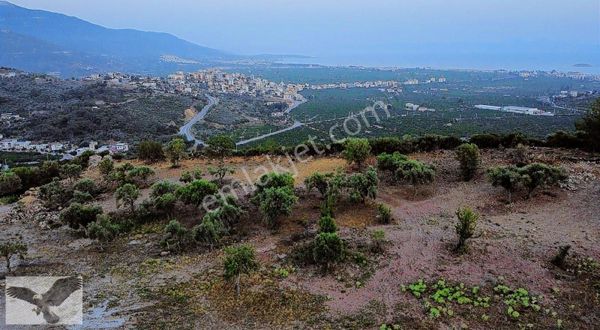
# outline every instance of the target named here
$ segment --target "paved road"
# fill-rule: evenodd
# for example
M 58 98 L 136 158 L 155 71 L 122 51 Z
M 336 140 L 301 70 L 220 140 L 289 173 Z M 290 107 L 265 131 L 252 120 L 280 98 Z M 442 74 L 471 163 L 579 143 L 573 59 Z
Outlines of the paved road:
M 296 120 L 292 126 L 273 132 L 265 134 L 252 138 L 245 140 L 240 141 L 235 144 L 238 146 L 244 145 L 246 144 L 257 141 L 276 135 L 295 129 L 304 125 L 301 121 Z M 292 105 L 285 110 L 285 113 L 289 114 L 293 110 L 299 106 L 307 102 L 303 97 L 302 100 L 294 101 Z
M 260 140 L 264 139 L 265 138 L 279 134 L 295 129 L 304 125 L 304 124 L 296 120 L 292 126 L 273 132 L 266 134 L 253 138 L 237 142 L 236 145 L 239 146 L 243 145 Z
M 192 132 L 192 127 L 206 116 L 211 107 L 218 104 L 218 98 L 213 97 L 209 95 L 206 95 L 208 99 L 209 103 L 197 114 L 188 122 L 183 126 L 179 129 L 179 134 L 184 136 L 187 141 L 194 141 L 196 146 L 200 145 L 204 146 L 205 145 L 204 141 L 196 138 Z

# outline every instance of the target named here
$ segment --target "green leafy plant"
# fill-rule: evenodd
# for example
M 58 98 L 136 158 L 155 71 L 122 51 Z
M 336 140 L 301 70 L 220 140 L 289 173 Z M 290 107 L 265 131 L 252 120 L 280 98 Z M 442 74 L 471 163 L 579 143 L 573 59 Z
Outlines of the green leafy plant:
M 229 247 L 224 250 L 225 254 L 225 257 L 223 261 L 224 273 L 225 279 L 229 281 L 235 281 L 236 294 L 239 298 L 240 292 L 240 277 L 244 274 L 249 274 L 260 266 L 256 260 L 255 251 L 253 247 L 249 245 L 241 245 L 236 247 Z
M 490 181 L 494 187 L 500 186 L 506 190 L 508 195 L 508 202 L 512 204 L 512 196 L 515 191 L 519 188 L 522 183 L 521 176 L 518 171 L 516 167 L 495 167 L 488 170 L 488 177 Z
M 470 143 L 466 143 L 459 146 L 456 150 L 456 158 L 460 163 L 460 167 L 463 180 L 469 181 L 473 178 L 477 171 L 481 163 L 481 159 L 479 147 L 475 144 Z
M 62 211 L 60 215 L 60 219 L 62 222 L 67 224 L 70 228 L 75 229 L 85 228 L 91 223 L 95 221 L 98 215 L 103 213 L 102 207 L 94 206 L 88 206 L 77 203 L 73 203 L 67 208 Z
M 344 150 L 342 154 L 343 158 L 347 160 L 349 164 L 356 164 L 360 168 L 370 155 L 371 147 L 367 139 L 357 138 L 350 138 L 345 141 L 344 146 Z
M 115 193 L 115 197 L 117 202 L 117 207 L 121 207 L 123 205 L 128 205 L 130 210 L 130 214 L 135 214 L 135 201 L 139 198 L 140 194 L 139 188 L 136 185 L 128 183 L 118 188 Z
M 456 251 L 464 251 L 466 248 L 466 241 L 474 235 L 478 220 L 480 215 L 475 212 L 471 209 L 467 207 L 459 209 L 456 214 L 458 221 L 455 227 L 456 232 L 458 236 L 458 243 L 456 247 Z
M 336 224 L 334 219 L 330 216 L 322 216 L 319 221 L 318 226 L 319 224 L 319 232 L 332 233 L 333 233 L 337 232 L 338 228 Z
M 384 224 L 390 224 L 392 221 L 392 211 L 390 207 L 384 204 L 378 204 L 378 214 L 377 218 L 379 223 Z
M 148 163 L 154 163 L 165 159 L 165 154 L 161 143 L 154 141 L 150 141 L 146 140 L 141 142 L 137 147 L 137 155 L 140 160 L 144 160 Z
M 175 252 L 179 252 L 189 245 L 191 241 L 191 236 L 189 231 L 184 227 L 176 220 L 172 220 L 164 227 L 164 236 L 160 243 L 162 247 L 169 251 Z
M 261 193 L 259 208 L 266 222 L 271 228 L 275 228 L 277 225 L 277 221 L 280 216 L 291 214 L 293 206 L 297 203 L 298 199 L 293 190 L 288 187 L 281 187 L 277 188 L 273 187 L 267 189 Z
M 317 235 L 313 243 L 313 261 L 324 266 L 328 271 L 333 263 L 343 260 L 345 256 L 345 248 L 343 242 L 337 233 L 330 233 L 322 232 Z
M 180 162 L 182 158 L 186 157 L 186 148 L 185 141 L 180 138 L 175 138 L 166 145 L 164 152 L 167 157 L 170 161 L 173 168 L 179 167 Z
M 350 197 L 352 200 L 359 201 L 365 203 L 367 200 L 367 198 L 375 199 L 377 195 L 377 191 L 379 183 L 376 170 L 372 167 L 368 167 L 370 168 L 364 173 L 355 173 L 346 178 L 344 186 L 350 190 Z
M 10 171 L 5 172 L 0 172 L 0 196 L 5 196 L 14 194 L 18 192 L 22 189 L 22 182 L 19 176 L 14 173 Z
M 179 200 L 186 204 L 191 205 L 198 207 L 204 202 L 207 197 L 216 195 L 218 193 L 218 189 L 217 185 L 213 183 L 203 179 L 199 180 L 195 180 L 191 183 L 177 189 L 176 194 Z

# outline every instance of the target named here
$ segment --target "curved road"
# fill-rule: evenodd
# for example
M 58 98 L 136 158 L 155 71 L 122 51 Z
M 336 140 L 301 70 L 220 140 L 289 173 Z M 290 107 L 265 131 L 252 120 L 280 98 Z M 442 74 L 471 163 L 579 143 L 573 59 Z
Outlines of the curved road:
M 205 145 L 204 141 L 196 138 L 192 131 L 192 127 L 206 116 L 211 107 L 218 104 L 218 98 L 213 97 L 209 95 L 206 95 L 209 103 L 197 114 L 188 122 L 183 126 L 179 129 L 179 134 L 185 136 L 186 141 L 194 141 L 196 146 L 200 145 L 204 146 Z
M 265 134 L 252 138 L 240 141 L 235 144 L 238 146 L 244 145 L 246 144 L 264 139 L 265 138 L 276 135 L 295 129 L 304 125 L 301 121 L 295 120 L 293 125 L 289 127 L 273 132 Z M 285 113 L 288 114 L 293 110 L 299 106 L 307 102 L 303 97 L 302 100 L 294 101 L 292 105 L 285 110 Z

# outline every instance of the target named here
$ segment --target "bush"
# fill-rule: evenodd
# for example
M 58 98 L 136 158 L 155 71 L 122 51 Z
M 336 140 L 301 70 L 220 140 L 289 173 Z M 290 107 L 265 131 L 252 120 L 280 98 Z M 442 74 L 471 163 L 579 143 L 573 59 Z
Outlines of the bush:
M 62 166 L 60 171 L 62 177 L 67 179 L 71 181 L 73 181 L 78 178 L 81 174 L 83 169 L 81 165 L 75 164 L 66 164 Z
M 198 180 L 202 179 L 203 174 L 201 170 L 197 168 L 192 171 L 183 171 L 179 180 L 181 182 L 185 183 L 189 183 L 195 180 Z
M 233 167 L 224 165 L 224 163 L 220 163 L 218 167 L 212 167 L 212 166 L 208 168 L 208 171 L 211 176 L 214 176 L 217 181 L 222 185 L 224 181 L 225 176 L 229 174 L 234 174 L 235 172 L 234 168 Z
M 86 232 L 88 237 L 92 239 L 95 239 L 101 242 L 108 242 L 114 240 L 119 234 L 122 230 L 122 226 L 118 224 L 112 222 L 111 217 L 104 215 L 98 215 L 96 221 L 88 224 Z
M 509 167 L 496 167 L 488 169 L 488 177 L 490 181 L 494 187 L 500 186 L 506 190 L 508 194 L 508 199 L 509 203 L 512 203 L 512 196 L 513 192 L 517 190 L 522 183 L 520 175 L 516 167 L 511 166 Z
M 333 233 L 337 232 L 338 228 L 336 224 L 334 219 L 330 216 L 322 216 L 319 221 L 318 226 L 319 224 L 319 232 L 322 233 Z
M 480 216 L 471 209 L 467 207 L 459 209 L 456 213 L 458 220 L 458 222 L 455 227 L 456 232 L 458 236 L 458 243 L 456 247 L 456 251 L 463 251 L 466 247 L 466 241 L 474 235 L 477 223 Z
M 294 179 L 292 175 L 288 173 L 270 173 L 262 176 L 256 184 L 256 188 L 255 195 L 260 195 L 264 191 L 270 188 L 282 188 L 287 187 L 293 190 L 294 186 Z
M 132 184 L 125 184 L 117 189 L 115 193 L 116 200 L 119 207 L 124 204 L 128 205 L 130 210 L 131 214 L 135 214 L 135 201 L 139 198 L 140 194 L 139 188 Z
M 179 185 L 176 184 L 166 180 L 157 182 L 153 185 L 152 184 L 150 196 L 153 198 L 159 197 L 165 194 L 171 193 L 175 193 L 179 186 Z
M 59 180 L 55 180 L 40 187 L 39 193 L 38 197 L 43 201 L 44 206 L 50 209 L 54 209 L 65 205 L 72 199 L 73 195 L 73 191 L 68 187 L 63 186 Z
M 40 177 L 40 172 L 39 168 L 35 167 L 16 167 L 11 169 L 10 173 L 11 172 L 15 174 L 20 178 L 23 191 L 37 186 L 41 184 Z
M 126 172 L 125 182 L 134 184 L 142 186 L 146 186 L 148 179 L 156 173 L 150 168 L 146 166 L 139 166 L 141 167 L 136 167 Z
M 181 251 L 190 244 L 190 234 L 188 230 L 184 227 L 176 220 L 172 220 L 165 226 L 164 231 L 165 235 L 160 243 L 162 247 L 169 251 L 175 252 L 179 252 Z
M 79 203 L 83 204 L 88 203 L 94 200 L 94 196 L 93 196 L 89 193 L 76 190 L 73 193 L 72 203 L 73 202 L 75 203 Z
M 165 153 L 164 155 L 162 144 L 158 142 L 152 141 L 142 141 L 139 145 L 137 149 L 137 155 L 139 159 L 151 163 L 161 161 L 165 159 Z
M 469 181 L 473 178 L 477 171 L 481 163 L 480 151 L 476 144 L 469 143 L 471 144 L 463 144 L 459 146 L 456 150 L 456 158 L 460 163 L 460 168 L 462 177 L 464 181 Z
M 359 168 L 363 166 L 361 165 L 366 161 L 369 156 L 371 151 L 371 147 L 367 139 L 351 138 L 345 141 L 344 150 L 342 154 L 343 158 L 347 160 L 349 164 L 357 164 Z
M 90 194 L 88 195 L 94 196 L 99 192 L 99 188 L 98 187 L 94 181 L 88 178 L 87 178 L 79 180 L 74 186 L 73 189 L 80 192 Z
M 208 245 L 212 248 L 213 247 L 219 244 L 222 237 L 226 232 L 226 231 L 220 219 L 220 215 L 217 210 L 206 214 L 202 220 L 201 224 L 193 228 L 193 236 L 195 240 L 203 244 Z
M 521 176 L 522 184 L 528 191 L 527 198 L 531 197 L 536 188 L 544 186 L 550 186 L 555 185 L 566 179 L 566 175 L 563 169 L 556 167 L 540 163 L 534 163 L 518 169 Z
M 304 182 L 307 190 L 309 193 L 312 189 L 316 188 L 324 198 L 329 188 L 330 182 L 334 174 L 330 173 L 325 174 L 319 173 L 314 173 L 306 178 Z
M 242 274 L 249 274 L 260 266 L 256 260 L 254 247 L 247 245 L 241 245 L 237 247 L 229 247 L 224 250 L 225 253 L 225 257 L 223 261 L 224 273 L 224 278 L 229 281 L 234 280 L 236 288 L 236 293 L 239 297 L 240 291 L 240 278 Z
M 379 204 L 378 207 L 378 216 L 377 216 L 379 223 L 384 224 L 390 224 L 392 221 L 392 209 L 384 204 Z
M 163 212 L 169 214 L 171 214 L 175 207 L 176 206 L 177 198 L 174 193 L 166 193 L 164 194 L 154 198 L 152 201 L 154 208 L 158 211 Z
M 103 213 L 102 208 L 95 206 L 89 206 L 83 205 L 79 203 L 74 203 L 60 213 L 60 220 L 71 228 L 76 230 L 81 228 L 85 228 L 91 223 L 95 221 L 98 215 Z
M 518 168 L 514 166 L 504 167 L 496 167 L 488 170 L 488 176 L 493 186 L 501 186 L 507 191 L 509 204 L 512 202 L 512 194 L 522 187 L 526 188 L 528 193 L 527 198 L 531 197 L 536 188 L 544 186 L 550 186 L 555 185 L 567 178 L 567 176 L 563 169 L 556 167 L 540 163 L 534 163 L 524 167 Z
M 408 157 L 398 152 L 392 154 L 384 153 L 380 154 L 377 158 L 377 167 L 379 171 L 386 172 L 395 172 L 402 162 L 408 161 Z
M 366 173 L 356 173 L 351 175 L 347 178 L 345 186 L 350 190 L 350 198 L 355 201 L 366 202 L 367 198 L 375 199 L 377 195 L 378 184 L 379 182 L 376 171 L 373 167 L 369 167 Z
M 6 264 L 7 272 L 10 273 L 12 272 L 11 265 L 11 261 L 12 257 L 16 255 L 20 257 L 20 259 L 24 259 L 27 252 L 27 247 L 24 243 L 20 242 L 5 242 L 0 244 L 0 255 L 4 257 Z
M 111 174 L 114 169 L 114 164 L 113 160 L 109 157 L 104 157 L 99 164 L 98 168 L 99 168 L 100 173 L 106 178 Z
M 187 185 L 178 188 L 176 192 L 176 197 L 184 203 L 189 205 L 193 205 L 199 207 L 204 201 L 206 197 L 214 195 L 218 193 L 218 187 L 213 183 L 202 179 L 200 180 L 196 180 Z
M 278 217 L 291 214 L 293 206 L 297 203 L 298 199 L 291 188 L 287 187 L 281 187 L 277 188 L 273 187 L 274 188 L 269 188 L 260 194 L 259 210 L 263 213 L 264 219 L 269 227 L 274 228 L 277 226 L 277 221 Z
M 0 196 L 6 196 L 15 194 L 19 192 L 22 188 L 22 182 L 19 176 L 14 173 L 9 171 L 10 172 L 0 172 Z
M 399 166 L 395 172 L 395 179 L 399 181 L 403 181 L 408 183 L 412 185 L 414 189 L 414 194 L 416 197 L 417 190 L 417 186 L 420 185 L 431 183 L 435 180 L 435 169 L 431 166 L 415 160 L 408 160 L 399 164 Z
M 324 265 L 328 269 L 330 268 L 331 264 L 340 261 L 344 259 L 345 254 L 345 250 L 343 242 L 340 238 L 337 233 L 319 233 L 316 237 L 313 246 L 313 260 L 315 263 Z

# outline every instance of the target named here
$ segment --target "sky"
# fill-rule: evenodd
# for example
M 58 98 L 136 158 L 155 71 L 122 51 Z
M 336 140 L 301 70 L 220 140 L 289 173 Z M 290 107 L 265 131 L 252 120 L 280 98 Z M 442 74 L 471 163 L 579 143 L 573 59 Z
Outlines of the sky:
M 11 0 L 15 4 L 30 8 L 49 10 L 77 17 L 111 28 L 133 28 L 142 30 L 166 32 L 202 45 L 239 54 L 297 54 L 313 56 L 328 64 L 399 65 L 426 65 L 442 67 L 484 66 L 571 65 L 577 63 L 591 63 L 600 66 L 600 0 L 409 0 L 304 0 L 300 1 L 282 0 L 169 0 Z

